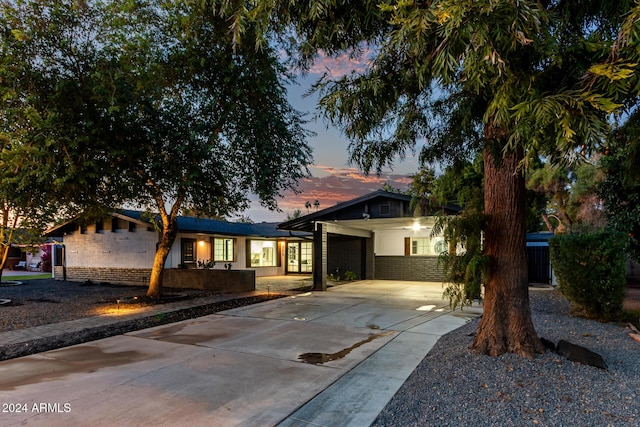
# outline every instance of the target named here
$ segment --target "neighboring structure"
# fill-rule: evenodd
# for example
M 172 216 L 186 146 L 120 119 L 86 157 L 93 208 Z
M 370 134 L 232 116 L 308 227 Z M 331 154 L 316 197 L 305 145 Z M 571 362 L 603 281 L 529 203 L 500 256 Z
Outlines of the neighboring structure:
M 549 244 L 549 239 L 553 237 L 555 233 L 547 232 L 539 232 L 535 233 L 527 233 L 526 238 L 528 269 L 528 279 L 530 284 L 554 284 L 552 266 L 550 261 Z
M 310 273 L 312 268 L 311 243 L 310 235 L 298 233 L 297 237 L 286 231 L 277 230 L 277 223 L 236 223 L 191 217 L 179 217 L 178 222 L 179 233 L 166 261 L 165 268 L 195 268 L 199 263 L 215 262 L 214 269 L 254 270 L 257 276 L 271 276 L 292 273 Z M 159 234 L 140 211 L 120 210 L 105 219 L 89 225 L 81 225 L 77 219 L 58 225 L 47 232 L 47 236 L 60 236 L 63 243 L 54 250 L 54 278 L 62 280 L 83 281 L 88 280 L 141 285 L 148 283 Z
M 438 255 L 448 249 L 442 236 L 431 236 L 436 217 L 430 216 L 415 216 L 410 207 L 411 196 L 380 190 L 280 224 L 279 229 L 295 232 L 313 233 L 314 244 L 313 275 L 315 289 L 327 289 L 327 274 L 344 277 L 347 271 L 354 273 L 356 279 L 383 279 L 425 281 L 443 281 L 443 270 L 438 264 Z M 449 205 L 443 210 L 448 214 L 456 214 L 460 209 Z
M 5 270 L 28 271 L 38 272 L 42 271 L 42 265 L 41 260 L 42 250 L 34 253 L 25 251 L 18 246 L 10 246 L 5 266 Z

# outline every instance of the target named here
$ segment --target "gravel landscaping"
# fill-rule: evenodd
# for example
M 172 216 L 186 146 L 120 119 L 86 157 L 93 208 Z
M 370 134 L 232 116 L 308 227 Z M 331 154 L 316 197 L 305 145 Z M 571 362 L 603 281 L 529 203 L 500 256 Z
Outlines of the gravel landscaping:
M 628 336 L 630 330 L 621 325 L 599 322 L 571 316 L 568 302 L 556 290 L 540 290 L 530 292 L 534 325 L 539 335 L 556 343 L 562 339 L 585 347 L 602 355 L 608 365 L 608 371 L 570 361 L 550 351 L 531 360 L 510 353 L 496 358 L 474 354 L 470 348 L 479 320 L 470 323 L 442 337 L 414 371 L 374 422 L 374 426 L 589 426 L 640 426 L 640 344 Z

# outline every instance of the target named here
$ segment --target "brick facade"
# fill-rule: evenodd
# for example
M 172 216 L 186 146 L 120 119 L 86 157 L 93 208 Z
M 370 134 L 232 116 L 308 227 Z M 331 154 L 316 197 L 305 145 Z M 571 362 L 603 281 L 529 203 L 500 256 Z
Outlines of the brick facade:
M 425 281 L 440 282 L 444 282 L 444 275 L 442 267 L 438 265 L 438 257 L 422 256 L 375 256 L 375 279 L 388 280 Z
M 66 267 L 66 280 L 83 282 L 89 280 L 97 283 L 104 282 L 133 285 L 148 285 L 151 269 L 115 268 L 81 267 Z M 54 272 L 56 280 L 63 280 L 63 266 L 55 266 Z

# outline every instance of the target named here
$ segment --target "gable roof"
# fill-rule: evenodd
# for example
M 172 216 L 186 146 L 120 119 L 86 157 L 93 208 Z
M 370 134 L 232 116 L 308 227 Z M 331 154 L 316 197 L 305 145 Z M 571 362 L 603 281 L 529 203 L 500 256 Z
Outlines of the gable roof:
M 292 220 L 281 223 L 278 228 L 285 230 L 310 231 L 313 229 L 313 223 L 317 221 L 360 220 L 364 217 L 369 218 L 389 218 L 414 217 L 413 213 L 409 207 L 412 197 L 404 194 L 378 190 L 359 197 L 339 203 L 335 205 Z M 388 215 L 382 215 L 374 211 L 373 207 L 389 203 L 395 204 L 396 209 L 391 209 Z M 458 213 L 460 208 L 453 206 L 445 206 L 444 209 L 447 213 Z

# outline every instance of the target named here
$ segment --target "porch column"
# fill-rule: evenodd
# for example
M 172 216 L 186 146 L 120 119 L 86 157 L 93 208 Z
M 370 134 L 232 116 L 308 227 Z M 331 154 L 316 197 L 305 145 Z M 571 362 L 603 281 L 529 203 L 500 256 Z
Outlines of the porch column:
M 325 291 L 327 288 L 327 238 L 327 225 L 322 223 L 315 223 L 313 243 L 313 289 L 317 291 Z
M 364 254 L 363 258 L 365 261 L 365 279 L 375 279 L 375 270 L 374 237 L 373 233 L 371 238 L 366 238 L 364 244 Z

